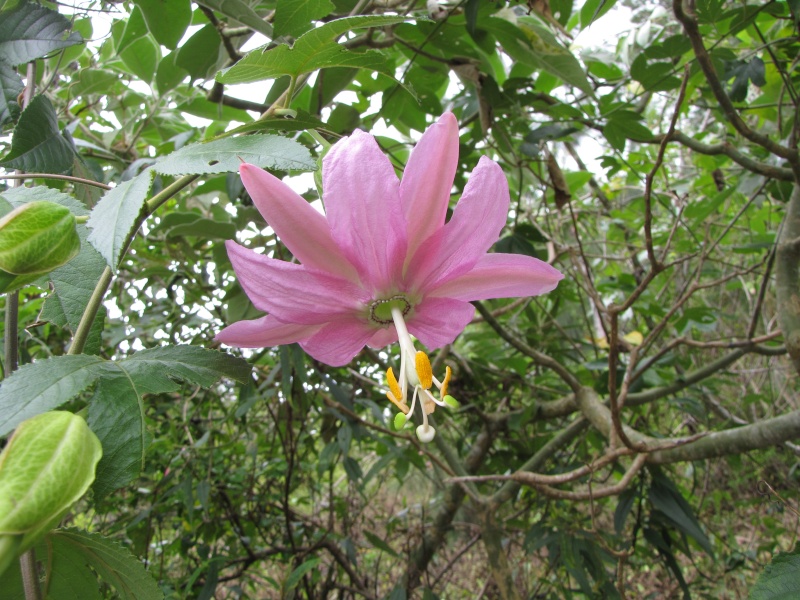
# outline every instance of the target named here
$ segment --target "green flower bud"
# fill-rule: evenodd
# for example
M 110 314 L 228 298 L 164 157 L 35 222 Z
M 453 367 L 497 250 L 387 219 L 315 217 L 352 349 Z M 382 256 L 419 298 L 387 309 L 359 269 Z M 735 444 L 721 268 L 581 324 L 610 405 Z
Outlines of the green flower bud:
M 13 559 L 34 544 L 60 521 L 70 508 L 88 489 L 95 477 L 95 468 L 102 455 L 102 448 L 99 440 L 81 417 L 65 411 L 51 411 L 29 419 L 20 424 L 0 455 L 0 567 L 8 565 Z
M 69 209 L 61 205 L 44 201 L 34 201 L 18 207 L 0 219 L 0 269 L 14 275 L 25 275 L 44 274 L 66 263 L 80 251 L 80 241 L 76 229 L 76 219 Z

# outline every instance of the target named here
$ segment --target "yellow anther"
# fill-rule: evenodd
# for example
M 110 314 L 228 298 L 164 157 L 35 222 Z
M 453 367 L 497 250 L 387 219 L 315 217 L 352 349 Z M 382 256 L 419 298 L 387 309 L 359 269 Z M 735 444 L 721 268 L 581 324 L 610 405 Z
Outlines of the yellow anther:
M 451 378 L 452 372 L 451 368 L 448 366 L 446 366 L 446 373 L 441 387 L 440 394 L 440 399 L 444 399 L 448 392 L 448 385 Z
M 426 390 L 430 388 L 433 382 L 432 373 L 432 368 L 428 357 L 423 351 L 416 351 L 415 362 L 416 371 L 421 387 Z
M 410 410 L 408 406 L 405 404 L 402 392 L 394 375 L 391 367 L 387 370 L 386 377 L 386 383 L 390 390 L 387 394 L 387 398 L 401 410 L 404 414 L 408 414 Z

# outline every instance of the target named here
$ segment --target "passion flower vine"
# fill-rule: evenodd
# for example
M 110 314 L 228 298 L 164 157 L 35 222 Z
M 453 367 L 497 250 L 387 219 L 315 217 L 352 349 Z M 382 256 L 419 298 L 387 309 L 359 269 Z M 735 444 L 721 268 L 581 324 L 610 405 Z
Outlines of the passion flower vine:
M 394 423 L 401 428 L 419 400 L 423 422 L 416 430 L 420 441 L 431 441 L 436 433 L 427 418 L 437 405 L 457 405 L 447 392 L 451 374 L 449 366 L 441 380 L 433 376 L 428 355 L 416 349 L 412 335 L 431 351 L 454 341 L 474 316 L 473 300 L 538 295 L 554 290 L 563 274 L 545 262 L 528 256 L 488 252 L 506 223 L 510 200 L 507 180 L 498 164 L 483 156 L 471 175 L 449 221 L 444 222 L 458 162 L 458 123 L 453 113 L 446 113 L 422 135 L 408 161 L 401 181 L 373 136 L 358 130 L 334 144 L 323 160 L 322 177 L 324 216 L 278 178 L 248 163 L 240 166 L 241 179 L 261 214 L 300 264 L 270 258 L 228 240 L 227 251 L 240 283 L 253 304 L 268 315 L 257 319 L 232 323 L 215 337 L 224 344 L 244 348 L 267 347 L 297 342 L 311 357 L 334 367 L 350 362 L 365 345 L 378 349 L 399 340 L 401 358 L 397 377 L 390 367 L 386 375 L 389 400 L 401 411 Z

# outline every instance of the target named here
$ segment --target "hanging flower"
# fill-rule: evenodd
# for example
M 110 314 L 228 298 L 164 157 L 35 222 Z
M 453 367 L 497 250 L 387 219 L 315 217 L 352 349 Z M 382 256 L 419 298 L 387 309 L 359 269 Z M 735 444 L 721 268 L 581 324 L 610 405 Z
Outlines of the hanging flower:
M 216 335 L 219 342 L 238 347 L 267 347 L 296 342 L 313 358 L 335 367 L 348 363 L 366 345 L 377 349 L 399 340 L 400 350 L 399 378 L 390 367 L 387 373 L 388 397 L 401 411 L 394 423 L 401 427 L 419 399 L 424 421 L 416 430 L 421 441 L 431 441 L 435 433 L 426 416 L 438 405 L 456 403 L 446 394 L 450 376 L 449 366 L 441 381 L 433 376 L 428 355 L 417 351 L 410 333 L 431 350 L 452 342 L 473 318 L 474 308 L 469 301 L 515 296 L 531 296 L 553 291 L 563 274 L 536 258 L 513 254 L 487 253 L 506 223 L 510 200 L 507 182 L 499 165 L 483 156 L 471 175 L 449 222 L 444 223 L 458 161 L 458 124 L 454 114 L 446 113 L 424 133 L 408 160 L 401 182 L 374 137 L 360 130 L 334 144 L 322 162 L 324 216 L 279 179 L 253 165 L 241 164 L 241 178 L 259 211 L 300 264 L 270 258 L 228 240 L 228 254 L 240 283 L 255 307 L 269 314 L 258 319 L 233 323 Z M 411 393 L 411 407 L 405 402 Z

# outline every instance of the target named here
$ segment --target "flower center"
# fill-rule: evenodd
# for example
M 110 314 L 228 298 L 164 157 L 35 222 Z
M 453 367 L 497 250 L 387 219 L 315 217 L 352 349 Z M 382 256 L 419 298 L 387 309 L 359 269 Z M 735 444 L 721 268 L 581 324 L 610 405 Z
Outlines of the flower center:
M 370 312 L 369 316 L 371 321 L 383 325 L 389 325 L 395 323 L 392 314 L 392 310 L 396 308 L 400 310 L 402 316 L 406 316 L 411 311 L 411 305 L 404 295 L 396 295 L 386 299 L 374 300 L 370 305 Z
M 391 367 L 387 370 L 386 379 L 388 390 L 387 397 L 401 412 L 396 415 L 394 421 L 395 429 L 402 429 L 411 417 L 419 397 L 423 423 L 416 428 L 417 438 L 423 442 L 431 442 L 435 435 L 435 429 L 428 423 L 428 415 L 435 410 L 436 405 L 458 408 L 458 402 L 447 393 L 452 371 L 448 365 L 442 382 L 433 376 L 430 360 L 424 352 L 416 350 L 403 318 L 410 306 L 407 300 L 400 295 L 383 301 L 375 301 L 371 307 L 371 315 L 381 316 L 380 311 L 388 306 L 389 316 L 397 331 L 400 348 L 400 362 L 399 381 Z M 434 386 L 440 391 L 438 400 L 430 390 Z M 411 394 L 411 406 L 406 405 L 406 398 Z

